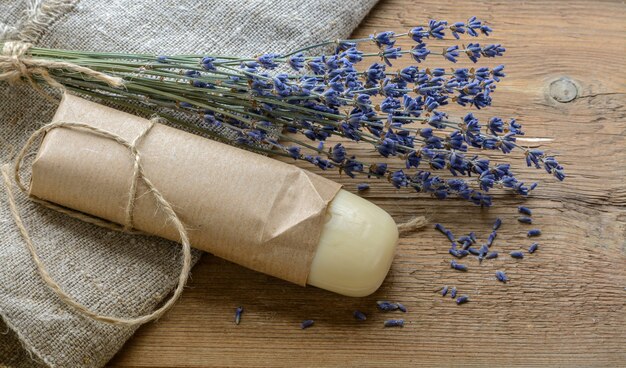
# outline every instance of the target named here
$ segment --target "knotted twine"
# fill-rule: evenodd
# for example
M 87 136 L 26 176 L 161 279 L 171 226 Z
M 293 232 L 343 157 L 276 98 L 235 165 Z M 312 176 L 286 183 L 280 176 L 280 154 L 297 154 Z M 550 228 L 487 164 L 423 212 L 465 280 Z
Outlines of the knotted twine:
M 63 91 L 65 88 L 50 75 L 49 70 L 61 69 L 82 74 L 84 76 L 103 82 L 112 87 L 122 87 L 124 84 L 124 80 L 118 77 L 114 77 L 88 68 L 67 62 L 42 59 L 35 59 L 26 57 L 27 52 L 32 46 L 31 44 L 17 41 L 5 41 L 0 58 L 0 81 L 6 81 L 11 84 L 18 84 L 26 80 L 32 87 L 41 92 L 41 87 L 36 84 L 33 77 L 39 77 L 52 87 Z
M 103 315 L 90 309 L 74 299 L 61 288 L 52 278 L 38 255 L 32 240 L 21 218 L 11 187 L 10 172 L 11 168 L 7 165 L 3 166 L 2 173 L 7 194 L 10 210 L 16 224 L 24 240 L 39 273 L 45 283 L 63 302 L 95 320 L 108 323 L 122 325 L 134 325 L 146 323 L 162 316 L 179 298 L 187 281 L 191 266 L 191 247 L 187 231 L 172 206 L 144 173 L 140 154 L 137 147 L 159 118 L 153 118 L 150 125 L 138 136 L 131 142 L 118 135 L 83 123 L 69 122 L 53 122 L 40 128 L 31 135 L 18 155 L 13 168 L 13 177 L 21 192 L 28 193 L 28 187 L 21 182 L 20 169 L 27 153 L 37 139 L 53 129 L 61 128 L 70 129 L 86 132 L 107 139 L 112 140 L 127 148 L 133 159 L 133 175 L 126 208 L 124 225 L 116 224 L 30 196 L 30 199 L 46 207 L 53 209 L 81 220 L 113 230 L 126 232 L 141 233 L 133 229 L 133 214 L 137 192 L 137 187 L 139 180 L 143 182 L 157 202 L 166 217 L 167 222 L 171 222 L 178 232 L 183 249 L 183 264 L 178 280 L 178 284 L 172 295 L 162 306 L 150 313 L 139 317 L 123 318 Z
M 29 138 L 17 157 L 13 169 L 13 176 L 16 184 L 23 193 L 28 194 L 29 188 L 23 184 L 19 173 L 23 162 L 29 150 L 37 139 L 53 129 L 60 128 L 72 129 L 85 132 L 114 141 L 127 148 L 133 159 L 133 174 L 129 191 L 124 224 L 120 225 L 31 196 L 30 200 L 43 206 L 86 222 L 112 230 L 135 234 L 145 234 L 133 228 L 133 216 L 139 180 L 143 182 L 154 197 L 163 212 L 179 233 L 180 241 L 183 247 L 183 263 L 177 286 L 172 295 L 162 306 L 150 313 L 139 317 L 125 318 L 103 315 L 90 309 L 77 301 L 62 289 L 60 285 L 51 277 L 39 256 L 30 235 L 23 222 L 15 201 L 10 176 L 10 166 L 6 165 L 1 169 L 11 213 L 39 273 L 45 283 L 63 302 L 95 320 L 118 325 L 134 325 L 143 324 L 159 318 L 172 307 L 181 295 L 188 278 L 191 266 L 191 247 L 186 229 L 171 205 L 154 185 L 144 172 L 137 146 L 160 118 L 152 118 L 149 126 L 131 142 L 118 135 L 83 123 L 71 122 L 53 122 L 38 129 Z M 22 42 L 8 41 L 4 43 L 0 61 L 0 80 L 15 85 L 25 81 L 45 96 L 49 97 L 35 81 L 33 77 L 39 77 L 51 87 L 64 91 L 65 87 L 54 79 L 48 71 L 55 69 L 62 69 L 78 73 L 102 82 L 113 87 L 123 87 L 125 80 L 67 62 L 27 58 L 26 54 L 31 44 Z M 418 230 L 427 224 L 426 217 L 420 216 L 397 225 L 398 231 L 402 234 Z

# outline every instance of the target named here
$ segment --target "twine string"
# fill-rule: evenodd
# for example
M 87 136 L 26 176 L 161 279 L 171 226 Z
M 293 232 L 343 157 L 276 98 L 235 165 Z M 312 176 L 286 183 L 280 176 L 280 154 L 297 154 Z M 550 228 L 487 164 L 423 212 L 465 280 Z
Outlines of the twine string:
M 66 304 L 94 319 L 102 322 L 119 325 L 138 325 L 154 320 L 162 316 L 180 297 L 187 281 L 191 266 L 191 247 L 185 226 L 175 212 L 172 205 L 168 202 L 145 174 L 141 160 L 141 155 L 137 147 L 159 119 L 154 117 L 147 128 L 131 142 L 118 135 L 83 123 L 71 122 L 52 122 L 40 128 L 31 135 L 20 152 L 12 169 L 13 178 L 19 189 L 27 194 L 29 189 L 22 181 L 19 174 L 25 157 L 37 139 L 53 129 L 62 128 L 85 132 L 114 141 L 128 149 L 133 159 L 133 175 L 128 195 L 128 201 L 125 210 L 125 222 L 123 226 L 51 203 L 31 196 L 30 199 L 42 205 L 79 219 L 108 229 L 132 233 L 142 233 L 133 229 L 133 215 L 137 194 L 138 181 L 142 181 L 156 200 L 168 223 L 172 224 L 178 231 L 183 250 L 183 262 L 177 286 L 172 295 L 162 306 L 150 313 L 139 317 L 126 318 L 104 315 L 94 311 L 77 301 L 63 290 L 57 282 L 51 277 L 39 256 L 28 231 L 23 222 L 14 197 L 10 175 L 11 168 L 8 164 L 1 169 L 11 213 L 29 252 L 42 279 L 49 288 Z
M 118 88 L 124 86 L 124 80 L 118 77 L 114 77 L 92 69 L 68 62 L 43 59 L 36 59 L 28 56 L 27 53 L 33 44 L 17 41 L 5 41 L 0 56 L 0 81 L 6 81 L 12 84 L 18 84 L 26 82 L 41 92 L 41 88 L 35 83 L 35 78 L 39 78 L 52 87 L 62 91 L 66 89 L 50 75 L 50 71 L 57 69 L 62 69 L 67 71 L 79 73 L 84 76 L 104 83 L 112 87 Z

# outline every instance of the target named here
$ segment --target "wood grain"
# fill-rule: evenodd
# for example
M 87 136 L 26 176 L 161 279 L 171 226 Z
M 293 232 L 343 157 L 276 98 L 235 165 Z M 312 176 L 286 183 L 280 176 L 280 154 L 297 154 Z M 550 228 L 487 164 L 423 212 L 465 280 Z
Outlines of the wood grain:
M 159 322 L 143 326 L 109 365 L 117 367 L 144 366 L 255 366 L 259 367 L 284 366 L 626 366 L 626 71 L 626 5 L 621 1 L 535 1 L 497 2 L 476 0 L 471 2 L 390 0 L 381 2 L 353 35 L 358 38 L 387 29 L 400 31 L 431 18 L 462 20 L 473 14 L 488 21 L 497 31 L 489 41 L 503 43 L 508 49 L 503 59 L 508 77 L 498 86 L 492 109 L 476 113 L 483 119 L 493 115 L 518 118 L 524 125 L 528 136 L 552 139 L 536 145 L 557 154 L 567 171 L 568 179 L 560 184 L 539 171 L 525 168 L 519 155 L 513 155 L 514 169 L 530 182 L 540 180 L 540 186 L 525 204 L 534 209 L 534 221 L 543 231 L 540 251 L 519 262 L 504 256 L 481 265 L 469 258 L 470 273 L 459 273 L 449 269 L 448 242 L 431 228 L 401 239 L 392 269 L 382 288 L 369 298 L 351 299 L 313 288 L 301 288 L 207 255 L 193 271 L 193 279 L 179 304 Z M 456 200 L 442 201 L 394 189 L 386 183 L 374 182 L 365 197 L 389 211 L 397 221 L 405 221 L 415 214 L 427 214 L 432 222 L 441 222 L 457 233 L 475 230 L 485 238 L 495 217 L 505 220 L 495 245 L 503 254 L 531 243 L 521 235 L 528 227 L 515 222 L 518 198 L 497 193 L 495 206 L 486 210 Z M 577 89 L 577 97 L 564 104 L 550 96 L 550 83 L 561 78 L 571 78 Z M 472 300 L 461 307 L 433 292 L 443 285 L 455 286 Z M 397 300 L 409 308 L 407 315 L 385 314 L 375 311 L 375 300 Z M 381 323 L 392 316 L 406 318 L 405 328 L 384 329 Z M 323 174 L 344 184 L 352 191 L 357 181 L 329 172 Z M 505 270 L 512 281 L 503 286 L 493 276 L 496 269 Z M 241 304 L 245 310 L 240 326 L 232 324 L 234 309 Z M 357 323 L 350 314 L 358 308 L 370 316 L 366 322 Z M 308 330 L 299 330 L 300 321 L 313 318 L 316 324 Z M 359 146 L 354 153 L 375 159 L 371 149 Z M 411 47 L 409 41 L 401 41 L 403 48 Z M 460 109 L 450 114 L 459 117 Z M 407 59 L 397 65 L 409 65 Z

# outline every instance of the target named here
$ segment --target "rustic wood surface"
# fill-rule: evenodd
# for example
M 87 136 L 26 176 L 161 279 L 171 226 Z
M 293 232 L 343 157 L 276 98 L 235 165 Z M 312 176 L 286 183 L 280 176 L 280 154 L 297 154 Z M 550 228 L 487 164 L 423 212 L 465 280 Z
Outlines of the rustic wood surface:
M 481 264 L 469 258 L 470 272 L 460 273 L 449 269 L 448 243 L 432 227 L 401 239 L 391 272 L 380 290 L 370 297 L 358 299 L 343 297 L 314 288 L 301 288 L 207 255 L 193 271 L 193 279 L 181 300 L 162 320 L 142 327 L 109 365 L 113 366 L 259 366 L 511 366 L 626 366 L 626 6 L 623 1 L 473 1 L 393 0 L 381 2 L 354 33 L 355 38 L 390 29 L 400 31 L 431 18 L 462 20 L 473 14 L 488 21 L 496 31 L 490 40 L 507 46 L 505 57 L 487 64 L 505 63 L 508 76 L 498 87 L 491 110 L 477 112 L 478 116 L 518 117 L 530 137 L 545 138 L 532 144 L 558 154 L 569 178 L 560 184 L 540 171 L 525 168 L 519 154 L 512 157 L 516 171 L 530 181 L 542 181 L 532 197 L 525 202 L 505 194 L 495 195 L 496 205 L 487 211 L 458 200 L 440 201 L 393 188 L 385 182 L 374 182 L 365 197 L 390 212 L 397 221 L 404 221 L 416 214 L 426 214 L 432 223 L 441 222 L 458 234 L 474 230 L 484 237 L 497 216 L 505 220 L 495 246 L 504 253 L 531 243 L 522 234 L 528 227 L 516 223 L 516 206 L 522 203 L 534 209 L 534 221 L 543 231 L 540 251 L 517 262 L 506 256 Z M 376 299 L 400 301 L 410 309 L 406 314 L 383 314 L 375 310 Z M 455 286 L 472 301 L 460 306 L 434 292 L 443 285 Z M 383 329 L 383 320 L 394 317 L 407 319 L 405 328 Z M 494 270 L 504 269 L 512 280 L 505 285 L 495 281 Z M 234 308 L 240 305 L 246 308 L 240 326 L 233 325 Z M 356 182 L 335 173 L 323 173 L 353 189 Z M 356 308 L 368 313 L 368 320 L 358 324 L 351 315 Z M 303 319 L 315 319 L 315 325 L 306 331 L 298 328 Z M 357 153 L 375 157 L 365 146 Z M 404 40 L 399 45 L 409 47 L 412 42 Z

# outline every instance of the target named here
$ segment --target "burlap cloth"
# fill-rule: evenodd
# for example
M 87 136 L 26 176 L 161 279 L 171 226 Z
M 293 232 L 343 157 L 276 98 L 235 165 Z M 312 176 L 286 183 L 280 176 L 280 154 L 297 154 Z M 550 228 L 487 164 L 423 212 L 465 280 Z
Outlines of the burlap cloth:
M 213 52 L 246 56 L 264 52 L 283 52 L 314 42 L 348 36 L 377 0 L 342 1 L 328 0 L 233 0 L 211 1 L 189 0 L 34 0 L 28 1 L 0 0 L 0 32 L 7 38 L 19 38 L 45 47 L 86 50 L 140 52 L 164 54 Z M 25 221 L 52 276 L 79 301 L 103 314 L 125 316 L 134 316 L 151 310 L 166 297 L 175 284 L 180 265 L 180 248 L 177 244 L 157 238 L 131 236 L 97 228 L 32 204 L 20 194 L 18 200 Z M 135 327 L 113 326 L 89 320 L 61 303 L 42 283 L 9 213 L 4 190 L 0 191 L 0 366 L 100 367 L 104 365 L 135 331 Z M 5 163 L 35 129 L 51 120 L 56 107 L 26 86 L 15 88 L 0 83 L 0 162 Z M 202 253 L 196 251 L 193 256 L 196 262 Z

